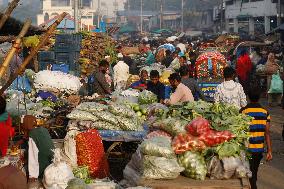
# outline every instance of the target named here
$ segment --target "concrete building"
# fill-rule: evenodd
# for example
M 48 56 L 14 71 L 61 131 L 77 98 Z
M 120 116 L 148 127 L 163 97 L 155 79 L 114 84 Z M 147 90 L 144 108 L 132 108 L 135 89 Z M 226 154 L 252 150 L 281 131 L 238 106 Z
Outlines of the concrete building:
M 228 32 L 232 32 L 239 33 L 245 35 L 258 35 L 266 33 L 278 26 L 277 25 L 277 4 L 278 0 L 224 0 L 225 4 L 225 17 L 226 27 L 225 27 Z
M 92 26 L 97 24 L 97 19 L 94 18 L 100 15 L 100 19 L 113 20 L 115 20 L 117 10 L 124 10 L 124 2 L 127 0 L 79 0 L 80 2 L 80 9 L 79 13 L 81 20 L 81 24 L 87 25 L 88 26 Z M 42 0 L 42 5 L 41 14 L 37 15 L 37 24 L 40 25 L 53 18 L 63 12 L 67 12 L 69 15 L 73 17 L 74 13 L 73 8 L 73 0 Z

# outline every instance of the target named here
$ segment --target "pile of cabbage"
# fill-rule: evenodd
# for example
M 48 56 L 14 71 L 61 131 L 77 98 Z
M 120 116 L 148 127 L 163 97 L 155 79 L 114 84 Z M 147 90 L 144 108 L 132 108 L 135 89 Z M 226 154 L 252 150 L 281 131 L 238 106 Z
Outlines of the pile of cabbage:
M 72 94 L 76 94 L 79 92 L 81 85 L 80 80 L 78 77 L 58 71 L 53 71 L 46 70 L 36 73 L 34 81 L 34 86 L 37 90 L 50 91 L 58 91 L 63 93 Z
M 122 104 L 110 103 L 112 104 L 106 105 L 94 102 L 84 102 L 80 104 L 66 117 L 70 119 L 69 124 L 68 124 L 70 128 L 78 128 L 81 130 L 93 129 L 102 130 L 127 131 L 143 131 L 142 121 L 132 109 Z

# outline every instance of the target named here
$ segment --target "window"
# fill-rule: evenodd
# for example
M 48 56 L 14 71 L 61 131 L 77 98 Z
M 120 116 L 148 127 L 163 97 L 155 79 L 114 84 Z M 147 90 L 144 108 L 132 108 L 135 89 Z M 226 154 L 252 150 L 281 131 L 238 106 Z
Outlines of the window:
M 254 20 L 254 31 L 255 35 L 260 35 L 265 33 L 265 24 L 264 17 L 255 17 Z
M 261 1 L 265 1 L 263 0 L 250 0 L 250 2 L 254 2 Z
M 226 5 L 233 5 L 234 4 L 234 0 L 228 0 L 230 1 L 226 1 Z
M 51 6 L 55 6 L 53 7 L 59 6 L 57 7 L 70 6 L 71 5 L 70 0 L 51 0 Z
M 83 0 L 81 1 L 82 7 L 90 7 L 91 5 L 91 0 Z

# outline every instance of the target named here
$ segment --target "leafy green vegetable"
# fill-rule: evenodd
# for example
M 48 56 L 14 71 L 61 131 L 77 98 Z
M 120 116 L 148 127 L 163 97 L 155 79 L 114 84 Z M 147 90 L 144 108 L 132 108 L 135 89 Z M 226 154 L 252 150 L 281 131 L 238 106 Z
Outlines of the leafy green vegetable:
M 239 143 L 234 140 L 233 140 L 229 142 L 226 142 L 218 146 L 216 150 L 218 154 L 220 159 L 222 159 L 226 157 L 229 157 L 239 155 L 240 151 L 240 147 Z
M 149 91 L 145 90 L 139 94 L 138 100 L 139 104 L 143 105 L 144 104 L 150 104 L 158 102 L 158 100 L 157 96 L 153 93 Z

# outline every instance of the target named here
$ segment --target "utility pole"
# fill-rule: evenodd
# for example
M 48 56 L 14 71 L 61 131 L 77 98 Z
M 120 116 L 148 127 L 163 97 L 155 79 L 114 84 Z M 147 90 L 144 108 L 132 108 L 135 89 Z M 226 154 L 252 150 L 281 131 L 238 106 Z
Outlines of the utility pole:
M 221 0 L 221 4 L 220 13 L 220 33 L 224 32 L 223 31 L 223 0 Z
M 101 0 L 98 0 L 98 7 L 97 14 L 98 18 L 97 23 L 97 28 L 101 27 L 100 26 L 100 18 L 101 14 L 100 16 L 101 12 Z
M 141 0 L 141 8 L 140 12 L 141 10 L 140 15 L 140 22 L 141 26 L 140 24 L 141 34 L 143 33 L 143 0 Z
M 160 11 L 160 29 L 162 29 L 163 25 L 163 0 L 161 0 Z
M 73 1 L 74 5 L 74 19 L 75 33 L 78 33 L 80 29 L 79 20 L 79 0 L 75 0 Z
M 181 15 L 182 13 L 181 17 L 182 15 L 181 20 L 181 31 L 184 32 L 184 0 L 181 0 L 182 6 L 181 4 L 182 10 L 182 11 Z

